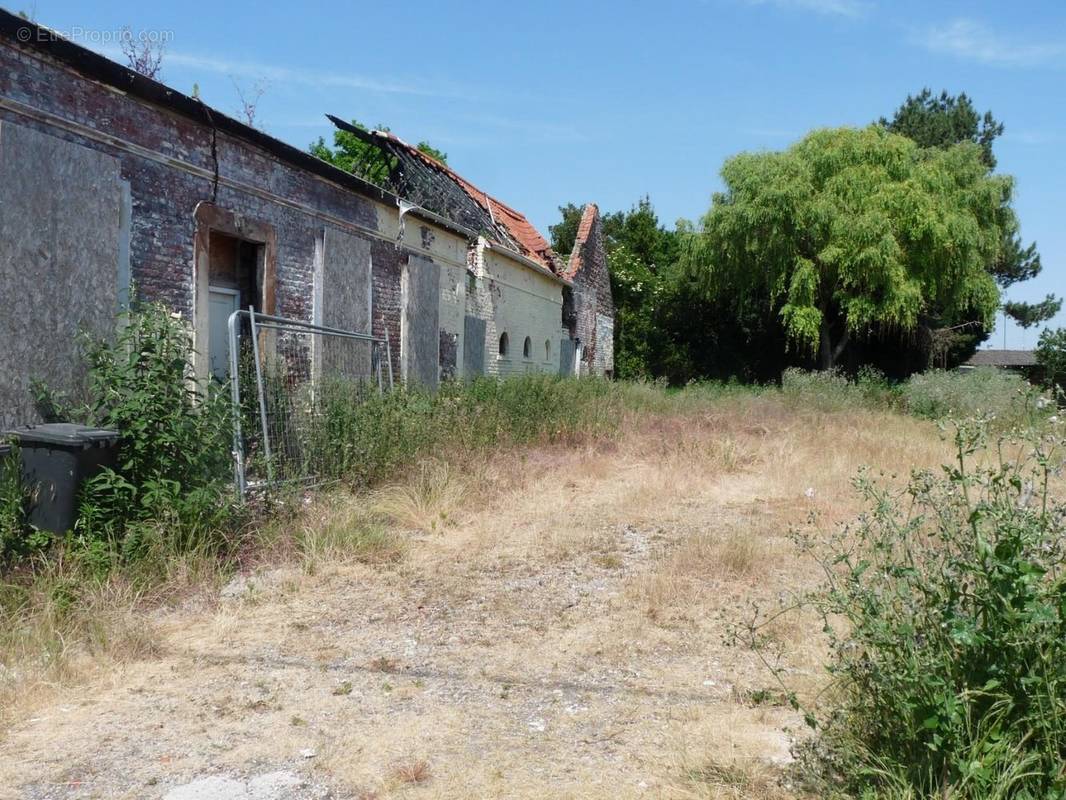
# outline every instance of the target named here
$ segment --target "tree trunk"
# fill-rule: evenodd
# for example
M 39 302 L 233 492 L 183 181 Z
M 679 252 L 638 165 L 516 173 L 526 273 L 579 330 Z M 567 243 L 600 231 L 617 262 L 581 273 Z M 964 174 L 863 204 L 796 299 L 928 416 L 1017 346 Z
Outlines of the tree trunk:
M 832 369 L 834 365 L 834 361 L 832 356 L 833 350 L 829 323 L 824 313 L 820 325 L 819 362 L 819 369 L 824 371 Z
M 850 340 L 851 331 L 846 328 L 838 341 L 834 344 L 832 340 L 830 324 L 823 313 L 819 334 L 819 369 L 824 371 L 833 369 Z

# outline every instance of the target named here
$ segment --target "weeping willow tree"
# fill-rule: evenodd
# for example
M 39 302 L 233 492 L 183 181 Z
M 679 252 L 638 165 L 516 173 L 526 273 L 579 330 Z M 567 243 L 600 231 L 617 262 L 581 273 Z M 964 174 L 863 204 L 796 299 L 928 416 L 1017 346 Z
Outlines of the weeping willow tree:
M 973 321 L 990 329 L 999 303 L 999 289 L 986 267 L 996 255 L 1015 219 L 1009 205 L 1012 178 L 989 173 L 980 146 L 969 142 L 941 150 L 923 149 L 907 138 L 873 127 L 816 130 L 785 151 L 740 154 L 726 161 L 722 173 L 726 191 L 716 194 L 709 211 L 683 244 L 680 266 L 707 300 L 743 307 L 769 302 L 778 311 L 791 342 L 816 354 L 821 369 L 833 368 L 854 336 L 878 330 L 914 331 L 926 308 L 934 305 L 951 323 Z

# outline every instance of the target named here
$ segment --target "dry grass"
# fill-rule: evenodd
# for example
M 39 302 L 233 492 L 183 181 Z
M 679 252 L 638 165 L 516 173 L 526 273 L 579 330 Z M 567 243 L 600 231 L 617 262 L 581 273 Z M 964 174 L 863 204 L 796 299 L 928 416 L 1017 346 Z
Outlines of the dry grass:
M 633 415 L 619 441 L 496 453 L 472 470 L 437 461 L 421 464 L 406 479 L 367 498 L 327 494 L 279 525 L 273 559 L 292 559 L 298 579 L 290 589 L 266 594 L 254 602 L 170 609 L 151 628 L 155 649 L 122 645 L 138 665 L 108 682 L 92 676 L 92 701 L 68 714 L 50 714 L 46 692 L 33 701 L 50 721 L 27 724 L 28 703 L 18 708 L 0 766 L 0 785 L 17 786 L 55 771 L 65 752 L 92 752 L 101 734 L 110 737 L 107 752 L 94 760 L 96 794 L 117 796 L 123 780 L 166 780 L 211 769 L 246 773 L 255 766 L 295 762 L 304 747 L 316 750 L 309 777 L 351 797 L 678 798 L 787 798 L 779 766 L 789 758 L 787 728 L 802 724 L 765 691 L 772 683 L 753 654 L 724 644 L 727 627 L 749 617 L 752 602 L 766 608 L 818 578 L 814 566 L 793 558 L 786 531 L 815 517 L 824 528 L 859 511 L 849 481 L 862 463 L 904 477 L 912 467 L 940 464 L 946 453 L 931 424 L 871 411 L 813 413 L 764 396 L 696 405 L 682 413 Z M 786 614 L 767 631 L 781 642 L 796 678 L 816 689 L 821 679 L 817 620 Z M 185 752 L 169 774 L 159 759 Z M 148 618 L 133 600 L 130 620 Z
M 302 515 L 296 524 L 298 533 L 295 539 L 296 550 L 305 571 L 312 574 L 324 567 L 354 562 L 381 564 L 394 563 L 402 559 L 406 550 L 406 545 L 398 533 L 389 529 L 364 502 L 343 493 L 336 493 L 317 500 Z
M 717 532 L 696 532 L 663 549 L 648 570 L 636 577 L 631 587 L 634 598 L 644 609 L 650 620 L 666 622 L 675 614 L 688 619 L 704 594 L 720 591 L 723 584 L 741 588 L 753 581 L 770 579 L 781 561 L 781 548 L 778 542 L 759 531 L 727 529 Z
M 145 593 L 126 579 L 116 576 L 100 582 L 89 582 L 60 560 L 44 567 L 31 584 L 2 586 L 5 596 L 0 611 L 0 729 L 53 694 L 57 688 L 79 685 L 115 665 L 151 658 L 158 654 L 160 641 L 156 627 L 145 611 Z
M 678 792 L 681 796 L 704 800 L 748 800 L 755 798 L 762 800 L 787 800 L 794 797 L 782 784 L 781 772 L 768 766 L 764 761 L 753 759 L 723 763 L 709 762 L 697 767 L 691 768 L 684 773 Z
M 419 784 L 428 781 L 431 777 L 431 771 L 428 763 L 424 760 L 413 760 L 396 766 L 392 772 L 392 776 L 395 781 L 400 784 Z
M 375 512 L 386 517 L 401 528 L 429 533 L 440 532 L 455 521 L 468 496 L 468 485 L 459 475 L 456 468 L 446 462 L 435 460 L 421 461 L 405 482 L 378 490 L 371 497 L 371 507 Z

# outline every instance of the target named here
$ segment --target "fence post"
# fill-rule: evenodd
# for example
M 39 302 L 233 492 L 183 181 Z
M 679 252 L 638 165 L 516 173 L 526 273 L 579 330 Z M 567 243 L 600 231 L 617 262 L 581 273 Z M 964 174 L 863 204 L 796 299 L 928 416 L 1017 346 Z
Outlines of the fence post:
M 266 460 L 267 476 L 268 483 L 273 484 L 274 480 L 272 455 L 270 446 L 263 375 L 258 344 L 258 332 L 255 319 L 256 313 L 253 306 L 249 306 L 249 311 L 253 357 L 255 364 L 258 400 L 263 438 L 264 455 Z
M 239 347 L 238 324 L 239 317 L 242 312 L 239 310 L 232 313 L 228 319 L 231 398 L 233 409 L 233 451 L 235 475 L 239 499 L 243 501 L 247 490 L 244 459 L 243 439 L 241 427 L 241 409 L 239 371 Z

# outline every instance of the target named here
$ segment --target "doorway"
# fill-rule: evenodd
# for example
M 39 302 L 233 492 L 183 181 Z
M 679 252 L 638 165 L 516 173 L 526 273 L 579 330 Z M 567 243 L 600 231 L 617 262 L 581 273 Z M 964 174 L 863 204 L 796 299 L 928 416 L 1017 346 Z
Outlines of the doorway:
M 260 313 L 274 314 L 276 247 L 275 233 L 271 226 L 241 217 L 211 204 L 203 203 L 196 210 L 197 231 L 195 243 L 196 295 L 194 322 L 196 342 L 196 373 L 203 378 L 228 379 L 230 369 L 228 319 L 235 310 L 251 308 Z

